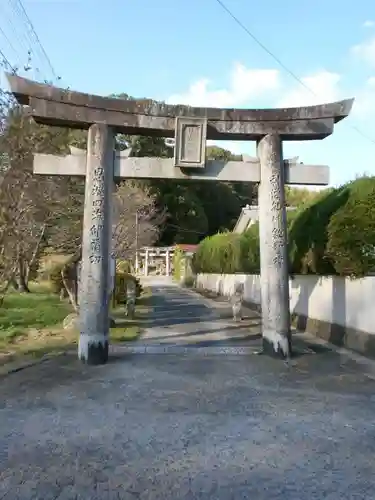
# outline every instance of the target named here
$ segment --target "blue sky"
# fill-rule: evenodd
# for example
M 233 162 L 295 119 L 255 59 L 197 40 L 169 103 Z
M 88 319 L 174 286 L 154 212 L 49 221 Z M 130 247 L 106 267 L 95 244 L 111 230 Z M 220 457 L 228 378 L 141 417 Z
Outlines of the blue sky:
M 224 0 L 228 8 L 291 70 L 311 88 L 315 95 L 309 93 L 289 75 L 234 22 L 215 0 L 106 0 L 24 0 L 24 6 L 56 71 L 62 78 L 63 85 L 78 90 L 104 95 L 114 92 L 125 92 L 131 95 L 199 105 L 238 107 L 270 107 L 319 103 L 351 97 L 357 100 L 351 116 L 337 125 L 333 136 L 322 141 L 306 143 L 287 143 L 284 149 L 285 157 L 299 155 L 304 163 L 327 164 L 331 167 L 331 183 L 337 185 L 365 172 L 375 174 L 375 0 L 319 0 L 311 1 L 293 0 L 258 2 L 247 0 Z M 17 50 L 18 56 L 0 34 L 0 43 L 10 60 L 18 62 L 28 49 L 12 25 L 20 21 L 13 12 L 13 23 L 0 24 Z M 254 143 L 226 143 L 229 149 L 255 155 Z M 10 0 L 0 0 L 0 20 L 11 18 Z M 41 60 L 40 73 L 49 71 L 47 65 L 36 54 L 34 70 Z M 358 134 L 352 127 L 357 127 L 371 138 L 373 143 Z

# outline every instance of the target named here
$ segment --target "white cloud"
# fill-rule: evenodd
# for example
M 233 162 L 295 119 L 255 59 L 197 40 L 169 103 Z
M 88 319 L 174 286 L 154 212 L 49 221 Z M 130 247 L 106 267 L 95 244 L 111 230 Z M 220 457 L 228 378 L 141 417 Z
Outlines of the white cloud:
M 289 107 L 310 105 L 336 101 L 340 98 L 339 85 L 340 75 L 324 70 L 300 79 L 314 94 L 310 92 L 297 83 L 291 89 L 282 85 L 280 72 L 276 69 L 261 70 L 257 69 L 248 69 L 244 65 L 236 63 L 230 76 L 229 88 L 215 89 L 211 87 L 212 83 L 209 79 L 203 78 L 192 84 L 185 93 L 172 95 L 166 101 L 171 104 L 187 104 L 193 106 L 222 107 L 259 107 L 258 101 L 260 98 L 266 107 Z M 249 154 L 254 154 L 249 142 L 235 142 L 229 141 L 219 145 L 236 153 L 245 152 Z M 216 143 L 209 140 L 209 144 Z
M 374 27 L 375 26 L 375 22 L 371 20 L 367 20 L 363 23 L 363 27 L 368 28 Z
M 353 112 L 358 118 L 365 119 L 372 118 L 375 112 L 375 76 L 368 78 L 363 89 L 358 93 L 354 103 Z
M 193 106 L 220 107 L 239 107 L 271 91 L 279 90 L 280 84 L 280 80 L 279 71 L 274 69 L 249 69 L 240 63 L 236 63 L 232 71 L 228 88 L 218 89 L 210 89 L 211 80 L 203 78 L 192 84 L 189 88 L 186 93 L 172 95 L 167 99 L 167 103 L 174 104 L 187 104 Z
M 373 117 L 375 110 L 375 78 L 374 76 L 367 79 L 357 93 L 353 108 L 353 115 L 360 119 L 367 120 Z M 373 36 L 362 43 L 352 47 L 350 51 L 352 55 L 368 64 L 371 68 L 375 68 L 375 36 Z
M 306 86 L 304 87 L 300 84 L 296 83 L 295 88 L 286 93 L 280 100 L 277 107 L 292 107 L 305 106 L 317 104 L 321 104 L 338 100 L 340 97 L 339 85 L 340 77 L 337 73 L 326 71 L 321 71 L 311 75 L 301 78 L 301 82 Z
M 375 67 L 375 36 L 366 41 L 351 48 L 351 52 L 353 55 L 359 58 L 364 61 L 371 66 Z
M 341 75 L 327 71 L 320 71 L 300 79 L 307 88 L 298 83 L 290 90 L 285 91 L 281 85 L 280 72 L 276 69 L 248 69 L 244 65 L 236 63 L 230 76 L 230 83 L 227 88 L 213 89 L 211 80 L 203 78 L 193 83 L 185 93 L 171 95 L 167 100 L 169 104 L 184 104 L 194 106 L 221 107 L 258 107 L 257 99 L 267 97 L 267 107 L 289 107 L 318 104 L 334 101 L 340 99 L 339 84 Z

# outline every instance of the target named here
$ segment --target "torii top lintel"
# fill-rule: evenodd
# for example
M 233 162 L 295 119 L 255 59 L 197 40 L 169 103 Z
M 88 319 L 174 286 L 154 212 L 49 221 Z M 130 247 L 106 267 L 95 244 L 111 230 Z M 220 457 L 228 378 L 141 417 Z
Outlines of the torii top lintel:
M 232 140 L 256 140 L 269 133 L 278 133 L 285 140 L 306 140 L 323 139 L 333 132 L 334 124 L 348 116 L 351 110 L 354 98 L 326 104 L 294 108 L 264 109 L 234 109 L 193 107 L 181 105 L 170 105 L 145 99 L 129 100 L 92 95 L 63 89 L 29 80 L 12 74 L 6 74 L 12 92 L 20 104 L 27 105 L 31 115 L 38 123 L 75 128 L 86 129 L 94 123 L 106 123 L 118 132 L 129 134 L 169 137 L 175 137 L 175 117 L 203 118 L 207 119 L 207 139 Z

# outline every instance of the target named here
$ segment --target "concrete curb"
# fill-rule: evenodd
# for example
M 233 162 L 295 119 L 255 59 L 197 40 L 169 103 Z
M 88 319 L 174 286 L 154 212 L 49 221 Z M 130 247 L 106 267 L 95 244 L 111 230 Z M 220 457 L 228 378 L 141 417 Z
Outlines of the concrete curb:
M 4 365 L 0 366 L 0 377 L 5 377 L 11 374 L 16 373 L 23 370 L 43 363 L 57 357 L 62 356 L 73 353 L 73 351 L 63 351 L 52 354 L 46 354 L 40 358 L 26 361 L 17 363 L 16 361 L 14 362 L 5 363 Z
M 140 344 L 133 346 L 119 346 L 113 350 L 114 353 L 145 354 L 155 355 L 159 354 L 182 355 L 210 356 L 215 355 L 219 356 L 222 355 L 240 355 L 259 354 L 259 349 L 255 346 L 212 346 L 208 347 L 190 345 L 192 346 L 177 345 L 171 344 L 172 345 L 144 344 Z

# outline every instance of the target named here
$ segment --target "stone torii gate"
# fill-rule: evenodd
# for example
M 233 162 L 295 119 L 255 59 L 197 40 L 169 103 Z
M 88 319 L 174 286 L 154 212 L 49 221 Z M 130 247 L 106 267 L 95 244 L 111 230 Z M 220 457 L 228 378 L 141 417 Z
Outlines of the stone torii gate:
M 97 96 L 60 89 L 8 74 L 11 90 L 19 103 L 28 106 L 29 113 L 38 123 L 84 129 L 88 129 L 87 152 L 65 156 L 35 155 L 33 173 L 48 175 L 80 175 L 86 177 L 83 238 L 82 243 L 82 278 L 81 291 L 79 357 L 82 361 L 92 364 L 102 364 L 108 360 L 109 305 L 109 272 L 111 229 L 111 201 L 114 179 L 126 178 L 157 179 L 234 181 L 259 183 L 259 209 L 261 260 L 261 300 L 263 331 L 263 349 L 265 353 L 286 357 L 291 354 L 286 218 L 284 194 L 284 184 L 304 184 L 327 185 L 329 180 L 328 167 L 309 165 L 283 159 L 282 141 L 323 139 L 333 132 L 334 124 L 349 115 L 354 99 L 308 107 L 273 109 L 233 109 L 205 108 L 163 104 L 150 100 L 124 100 Z M 176 138 L 174 159 L 146 158 L 130 158 L 114 151 L 115 133 L 133 134 Z M 206 139 L 223 140 L 257 140 L 257 159 L 248 161 L 206 161 Z
M 174 255 L 175 247 L 173 246 L 169 246 L 165 247 L 142 247 L 138 252 L 139 257 L 141 257 L 143 264 L 143 272 L 144 276 L 148 276 L 149 272 L 150 258 L 163 258 L 165 265 L 165 275 L 170 277 L 171 271 L 171 261 Z

